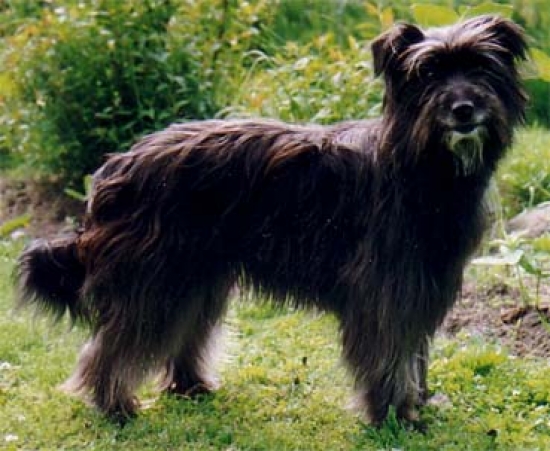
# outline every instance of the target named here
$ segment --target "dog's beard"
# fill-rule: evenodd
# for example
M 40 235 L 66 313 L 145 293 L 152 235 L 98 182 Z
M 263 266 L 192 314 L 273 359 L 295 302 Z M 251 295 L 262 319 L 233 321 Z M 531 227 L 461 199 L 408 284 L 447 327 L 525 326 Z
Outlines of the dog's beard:
M 475 173 L 477 169 L 483 165 L 483 148 L 484 138 L 486 131 L 484 127 L 479 126 L 468 132 L 462 132 L 457 130 L 449 131 L 446 135 L 446 143 L 448 148 L 456 157 L 457 168 L 463 175 L 467 176 Z

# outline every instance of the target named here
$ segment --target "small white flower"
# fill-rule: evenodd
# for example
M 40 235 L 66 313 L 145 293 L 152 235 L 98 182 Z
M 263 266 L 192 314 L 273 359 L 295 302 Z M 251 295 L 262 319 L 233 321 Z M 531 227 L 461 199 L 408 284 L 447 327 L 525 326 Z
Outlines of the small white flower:
M 6 442 L 13 442 L 18 440 L 20 438 L 17 435 L 13 434 L 6 434 L 4 438 Z

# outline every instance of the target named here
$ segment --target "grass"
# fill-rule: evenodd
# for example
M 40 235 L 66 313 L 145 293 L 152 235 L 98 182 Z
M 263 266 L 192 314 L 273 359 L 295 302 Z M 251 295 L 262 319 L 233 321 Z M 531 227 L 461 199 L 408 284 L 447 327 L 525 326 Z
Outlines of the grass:
M 498 180 L 506 215 L 509 216 L 518 212 L 527 207 L 531 207 L 543 201 L 550 199 L 550 133 L 545 129 L 537 127 L 520 130 L 517 135 L 515 146 L 504 161 L 499 173 Z
M 338 361 L 339 348 L 335 323 L 329 315 L 276 310 L 266 305 L 235 303 L 227 321 L 230 339 L 229 358 L 220 368 L 224 384 L 217 394 L 194 400 L 176 400 L 161 396 L 134 421 L 122 428 L 107 421 L 91 407 L 59 391 L 57 387 L 71 372 L 79 348 L 85 339 L 85 332 L 77 328 L 70 332 L 64 323 L 54 327 L 46 320 L 34 317 L 28 312 L 13 312 L 11 283 L 8 279 L 21 244 L 0 242 L 0 448 L 10 450 L 291 450 L 542 450 L 550 448 L 550 368 L 547 362 L 515 359 L 496 348 L 471 339 L 453 342 L 437 339 L 430 374 L 431 388 L 450 397 L 450 403 L 424 409 L 423 416 L 429 426 L 426 434 L 407 430 L 391 419 L 379 431 L 364 425 L 356 415 L 346 409 L 351 383 Z M 141 399 L 152 399 L 155 395 L 150 385 L 140 391 Z
M 428 427 L 425 433 L 408 430 L 391 419 L 379 430 L 368 427 L 347 407 L 352 384 L 339 362 L 338 335 L 335 320 L 329 315 L 273 309 L 270 305 L 234 303 L 227 319 L 228 336 L 227 357 L 219 367 L 224 385 L 217 393 L 194 400 L 177 400 L 162 396 L 123 428 L 109 422 L 91 407 L 59 391 L 57 387 L 72 371 L 79 348 L 86 339 L 86 332 L 78 328 L 70 330 L 65 322 L 54 326 L 46 319 L 35 317 L 30 311 L 14 312 L 10 277 L 15 259 L 24 243 L 0 241 L 0 450 L 203 450 L 400 450 L 415 451 L 438 450 L 550 450 L 550 364 L 543 360 L 513 358 L 497 346 L 465 333 L 451 340 L 436 339 L 428 382 L 434 391 L 448 396 L 449 402 L 425 408 L 422 413 Z M 538 168 L 547 164 L 548 158 L 538 161 L 548 149 L 549 132 L 537 129 L 521 131 L 516 147 L 503 165 L 498 178 L 505 202 L 523 207 L 526 200 L 518 200 L 512 187 L 538 183 Z M 151 385 L 145 385 L 138 394 L 142 400 L 153 400 L 156 395 Z
M 86 338 L 86 331 L 76 328 L 70 331 L 65 323 L 51 327 L 47 320 L 33 317 L 30 312 L 13 312 L 10 273 L 22 243 L 3 241 L 24 217 L 0 226 L 0 449 L 15 450 L 333 450 L 550 450 L 550 367 L 546 361 L 515 359 L 498 347 L 467 335 L 451 340 L 436 339 L 430 373 L 431 388 L 448 396 L 450 401 L 422 411 L 429 428 L 425 434 L 405 429 L 391 419 L 378 431 L 363 424 L 358 417 L 346 409 L 352 383 L 338 362 L 338 336 L 335 321 L 328 315 L 276 310 L 265 305 L 234 304 L 228 318 L 230 360 L 220 366 L 224 386 L 214 395 L 194 400 L 177 400 L 161 397 L 123 429 L 109 422 L 89 406 L 60 392 L 56 387 L 72 372 L 78 350 Z M 242 53 L 258 47 L 266 52 L 248 52 L 244 61 L 252 66 L 247 76 L 247 90 L 236 94 L 236 111 L 276 116 L 290 120 L 315 120 L 320 122 L 379 113 L 380 83 L 369 83 L 371 70 L 363 43 L 339 34 L 313 39 L 330 17 L 352 29 L 339 15 L 325 12 L 322 2 L 289 0 L 281 3 L 289 11 L 278 18 L 274 29 L 302 35 L 301 44 L 292 43 L 273 49 L 255 38 L 271 6 L 260 1 L 257 12 L 243 1 L 223 38 Z M 550 134 L 541 128 L 520 132 L 516 149 L 504 163 L 498 177 L 505 212 L 508 216 L 550 197 Z M 111 96 L 118 91 L 109 82 L 124 82 L 124 77 L 109 78 L 108 64 L 90 64 L 89 55 L 73 42 L 87 30 L 80 25 L 65 47 L 68 56 L 84 63 L 59 65 L 64 75 L 71 76 L 68 66 L 86 69 L 77 74 L 80 81 L 96 80 L 90 73 L 105 74 L 106 83 L 99 97 L 97 82 L 91 90 L 86 83 L 68 83 L 93 93 L 89 112 L 95 118 L 100 109 L 108 119 L 113 114 Z M 184 7 L 186 20 L 172 21 L 173 47 L 210 54 L 211 39 L 220 41 L 215 8 L 207 13 L 196 6 L 194 21 L 188 5 Z M 21 117 L 33 117 L 37 90 L 32 90 L 31 112 L 14 106 L 17 128 L 9 120 L 6 135 L 26 144 L 39 144 L 27 161 L 36 161 L 36 155 L 50 156 L 57 165 L 60 146 L 54 134 L 46 132 L 47 139 Z M 225 78 L 227 84 L 198 83 L 202 86 L 222 86 L 221 94 L 210 97 L 193 96 L 200 116 L 223 96 L 234 97 L 235 79 L 241 86 L 242 65 L 229 63 L 232 50 L 227 46 L 227 60 L 217 60 L 223 71 L 213 79 Z M 207 70 L 192 73 L 181 86 L 185 100 L 187 89 L 215 68 L 210 57 L 205 58 Z M 379 32 L 378 12 L 372 21 L 356 29 L 359 38 Z M 33 34 L 42 25 L 47 35 L 52 32 L 52 16 L 32 23 Z M 543 250 L 547 263 L 550 238 L 538 239 L 534 250 Z M 90 128 L 79 113 L 79 124 L 95 138 L 107 132 Z M 97 50 L 96 39 L 111 39 L 100 31 L 91 34 L 88 47 Z M 18 146 L 11 144 L 0 148 L 0 161 L 21 154 L 5 152 Z M 336 2 L 350 10 L 349 20 L 356 20 L 357 3 Z M 139 397 L 146 400 L 156 397 L 150 384 L 142 389 Z M 305 26 L 292 29 L 287 21 L 296 14 Z M 129 107 L 147 120 L 154 109 Z M 320 6 L 305 16 L 302 2 Z M 9 27 L 17 25 L 21 38 L 29 31 L 16 20 Z M 83 96 L 75 95 L 77 110 L 82 114 Z M 54 95 L 55 105 L 65 107 L 75 103 L 57 102 L 62 97 Z M 159 83 L 152 83 L 152 93 L 157 101 Z M 392 2 L 402 13 L 407 2 Z M 98 99 L 109 99 L 105 107 L 97 108 Z M 58 88 L 60 79 L 52 77 L 52 88 Z M 18 48 L 10 45 L 5 47 L 19 56 Z M 12 89 L 4 76 L 4 91 Z M 138 63 L 147 56 L 137 52 Z M 30 60 L 44 66 L 43 58 Z M 158 51 L 153 66 L 159 69 Z M 381 8 L 380 19 L 390 10 Z M 205 17 L 210 17 L 211 26 L 205 26 Z M 252 71 L 256 64 L 266 71 Z M 139 87 L 142 97 L 148 85 Z M 112 24 L 125 26 L 133 20 Z M 162 73 L 147 71 L 154 78 Z M 130 46 L 127 53 L 135 54 L 136 50 Z M 136 70 L 130 63 L 123 68 Z

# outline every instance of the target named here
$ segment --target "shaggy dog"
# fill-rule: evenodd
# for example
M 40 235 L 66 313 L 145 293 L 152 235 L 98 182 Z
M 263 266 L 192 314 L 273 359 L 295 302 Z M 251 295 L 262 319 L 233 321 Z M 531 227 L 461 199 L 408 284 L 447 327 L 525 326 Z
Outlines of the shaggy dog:
M 70 236 L 31 244 L 20 257 L 18 272 L 22 303 L 42 305 L 60 317 L 66 312 L 91 326 L 91 339 L 83 348 L 76 371 L 66 384 L 71 391 L 87 393 L 102 412 L 122 418 L 135 414 L 138 404 L 133 393 L 146 376 L 162 370 L 164 391 L 184 395 L 211 390 L 217 383 L 209 367 L 212 344 L 226 310 L 230 291 L 236 283 L 274 302 L 331 311 L 339 320 L 344 358 L 354 378 L 358 402 L 372 423 L 381 424 L 392 405 L 399 419 L 416 420 L 418 407 L 427 401 L 428 344 L 460 291 L 464 266 L 481 239 L 484 225 L 483 197 L 495 168 L 512 141 L 513 127 L 524 118 L 525 98 L 516 64 L 526 57 L 526 41 L 520 28 L 508 19 L 484 15 L 449 27 L 424 31 L 410 24 L 398 24 L 372 42 L 374 71 L 385 78 L 385 94 L 381 119 L 347 122 L 329 126 L 301 126 L 266 120 L 216 120 L 176 124 L 142 139 L 129 152 L 111 156 L 96 173 L 83 228 Z

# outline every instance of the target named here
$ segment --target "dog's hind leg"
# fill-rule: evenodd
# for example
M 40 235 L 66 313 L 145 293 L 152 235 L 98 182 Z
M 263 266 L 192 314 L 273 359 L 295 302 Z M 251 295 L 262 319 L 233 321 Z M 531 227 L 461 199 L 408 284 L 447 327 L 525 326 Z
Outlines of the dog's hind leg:
M 124 336 L 128 332 L 116 327 L 109 327 L 105 326 L 100 328 L 91 340 L 82 349 L 76 369 L 72 376 L 65 382 L 62 388 L 69 392 L 86 394 L 90 395 L 92 403 L 101 411 L 119 421 L 135 415 L 139 404 L 134 392 L 147 373 L 147 364 L 141 356 L 148 354 L 146 349 L 129 346 L 124 342 L 128 335 Z
M 215 351 L 217 338 L 220 332 L 221 324 L 203 324 L 197 325 L 196 336 L 190 337 L 184 342 L 179 350 L 173 357 L 169 358 L 166 364 L 166 374 L 160 384 L 163 390 L 170 394 L 185 396 L 192 396 L 211 392 L 218 387 L 218 381 L 211 367 L 213 355 Z
M 165 374 L 160 383 L 161 389 L 170 394 L 185 396 L 191 396 L 212 391 L 218 386 L 218 381 L 212 367 L 213 361 L 219 348 L 219 342 L 221 338 L 222 318 L 225 312 L 232 283 L 222 283 L 213 285 L 194 295 L 192 300 L 194 313 L 191 318 L 186 317 L 182 326 L 179 344 L 167 361 Z

